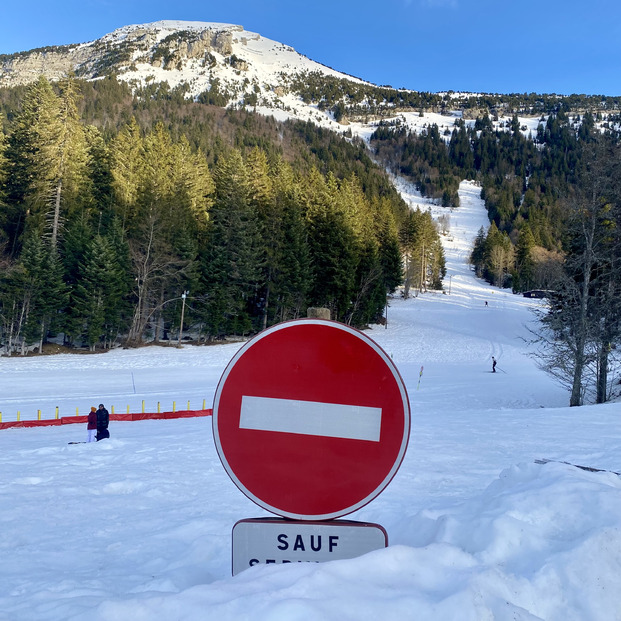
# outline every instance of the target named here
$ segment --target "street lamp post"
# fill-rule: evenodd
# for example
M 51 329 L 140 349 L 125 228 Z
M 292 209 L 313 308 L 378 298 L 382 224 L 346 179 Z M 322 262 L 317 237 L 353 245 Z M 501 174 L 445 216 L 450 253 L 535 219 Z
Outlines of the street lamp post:
M 182 299 L 182 307 L 180 323 L 179 332 L 178 346 L 180 346 L 181 345 L 183 329 L 184 314 L 186 297 L 189 292 L 188 291 L 184 291 L 181 297 Z

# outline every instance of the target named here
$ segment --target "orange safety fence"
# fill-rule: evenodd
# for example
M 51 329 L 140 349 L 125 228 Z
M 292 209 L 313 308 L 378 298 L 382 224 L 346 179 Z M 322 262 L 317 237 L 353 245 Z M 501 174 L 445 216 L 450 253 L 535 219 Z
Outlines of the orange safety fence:
M 112 421 L 158 420 L 208 416 L 212 415 L 212 409 L 206 409 L 202 410 L 188 410 L 148 413 L 110 414 L 108 419 Z M 81 415 L 79 416 L 65 416 L 53 419 L 37 420 L 25 420 L 5 422 L 0 422 L 0 429 L 51 426 L 63 425 L 66 424 L 87 423 L 88 415 Z

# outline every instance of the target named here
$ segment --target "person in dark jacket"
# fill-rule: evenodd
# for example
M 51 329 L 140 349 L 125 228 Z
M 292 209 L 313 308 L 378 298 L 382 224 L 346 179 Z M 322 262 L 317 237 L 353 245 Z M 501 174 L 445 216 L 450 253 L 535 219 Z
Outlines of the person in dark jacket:
M 99 404 L 99 407 L 96 413 L 97 421 L 97 434 L 96 438 L 98 442 L 99 441 L 105 438 L 109 438 L 110 436 L 108 429 L 109 419 L 109 413 L 103 404 Z
M 88 415 L 87 430 L 87 441 L 88 443 L 96 441 L 97 427 L 97 411 L 95 407 L 91 407 Z
M 497 363 L 496 359 L 492 356 L 492 372 L 495 373 L 496 371 L 496 367 Z

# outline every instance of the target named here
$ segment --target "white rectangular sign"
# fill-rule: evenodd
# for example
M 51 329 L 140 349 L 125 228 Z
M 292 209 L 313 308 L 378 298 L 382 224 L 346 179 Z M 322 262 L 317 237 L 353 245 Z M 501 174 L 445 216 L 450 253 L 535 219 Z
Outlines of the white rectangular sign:
M 239 428 L 258 430 L 379 442 L 381 426 L 381 408 L 374 407 L 260 397 L 243 395 L 242 399 Z
M 238 521 L 233 528 L 233 558 L 232 571 L 234 575 L 256 564 L 277 564 L 299 562 L 318 562 L 354 558 L 375 550 L 387 547 L 388 541 L 386 531 L 378 524 L 341 520 L 317 522 L 295 521 L 276 518 L 258 518 Z

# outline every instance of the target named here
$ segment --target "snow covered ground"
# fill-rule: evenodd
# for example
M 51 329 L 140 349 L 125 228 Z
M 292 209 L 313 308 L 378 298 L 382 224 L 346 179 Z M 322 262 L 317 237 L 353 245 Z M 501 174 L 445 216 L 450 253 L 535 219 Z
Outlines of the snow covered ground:
M 477 621 L 489 620 L 608 621 L 621 620 L 621 478 L 612 472 L 587 472 L 560 461 L 620 472 L 621 430 L 619 404 L 568 409 L 568 395 L 535 365 L 524 341 L 534 302 L 476 281 L 465 261 L 472 240 L 486 219 L 475 185 L 463 183 L 460 207 L 451 212 L 451 232 L 445 237 L 448 269 L 446 293 L 430 292 L 411 300 L 392 299 L 386 326 L 375 326 L 368 332 L 394 360 L 408 389 L 412 412 L 411 442 L 399 473 L 380 496 L 348 518 L 381 524 L 388 533 L 390 546 L 355 559 L 316 564 L 259 565 L 231 577 L 231 528 L 237 520 L 268 515 L 244 496 L 227 477 L 214 448 L 210 418 L 111 423 L 111 439 L 97 444 L 66 444 L 86 437 L 85 425 L 0 430 L 0 620 L 9 621 L 215 620 L 220 621 L 382 620 Z M 0 360 L 0 408 L 6 421 L 19 410 L 24 418 L 39 409 L 49 418 L 58 405 L 64 415 L 102 402 L 121 411 L 156 405 L 211 403 L 220 374 L 240 345 L 122 350 L 105 354 Z M 413 204 L 423 202 L 405 186 L 400 189 Z M 499 373 L 491 374 L 491 356 L 498 358 Z M 558 461 L 545 464 L 534 463 L 540 457 Z

